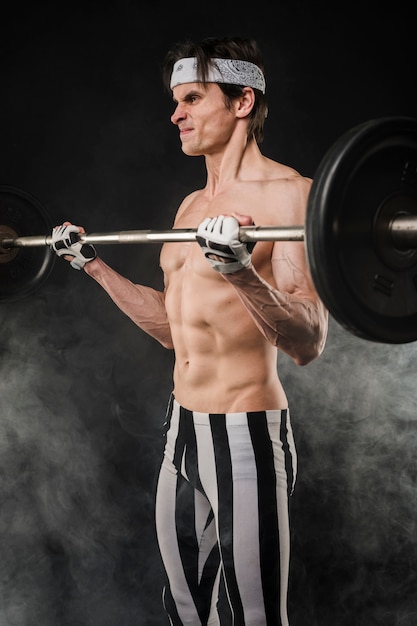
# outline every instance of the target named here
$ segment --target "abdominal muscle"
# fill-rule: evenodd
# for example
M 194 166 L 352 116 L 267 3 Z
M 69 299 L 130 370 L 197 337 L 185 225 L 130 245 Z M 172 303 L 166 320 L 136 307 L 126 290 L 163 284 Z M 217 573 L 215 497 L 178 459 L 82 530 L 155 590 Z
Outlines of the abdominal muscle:
M 240 351 L 235 355 L 227 355 L 217 350 L 213 350 L 203 355 L 196 350 L 187 352 L 185 359 L 177 357 L 174 369 L 174 395 L 179 404 L 191 410 L 212 413 L 228 413 L 280 409 L 288 407 L 284 391 L 277 377 L 272 375 L 270 371 L 266 371 L 263 359 L 258 359 L 256 353 L 245 351 Z
M 265 339 L 242 304 L 234 288 L 218 273 L 211 268 L 198 249 L 196 256 L 188 251 L 186 263 L 167 273 L 168 268 L 163 265 L 164 258 L 172 261 L 172 256 L 162 254 L 161 259 L 167 282 L 165 304 L 170 324 L 175 353 L 174 378 L 174 395 L 178 403 L 190 410 L 214 413 L 226 413 L 282 409 L 287 407 L 287 399 L 277 373 L 277 348 Z

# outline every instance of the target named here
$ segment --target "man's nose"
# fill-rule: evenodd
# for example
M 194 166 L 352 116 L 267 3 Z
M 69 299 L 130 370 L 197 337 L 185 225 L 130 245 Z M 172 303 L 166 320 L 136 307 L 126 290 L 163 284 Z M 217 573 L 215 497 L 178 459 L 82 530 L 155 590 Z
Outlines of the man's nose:
M 177 124 L 181 121 L 185 119 L 186 115 L 186 113 L 183 107 L 179 104 L 178 104 L 175 109 L 172 115 L 171 116 L 171 121 L 173 124 Z

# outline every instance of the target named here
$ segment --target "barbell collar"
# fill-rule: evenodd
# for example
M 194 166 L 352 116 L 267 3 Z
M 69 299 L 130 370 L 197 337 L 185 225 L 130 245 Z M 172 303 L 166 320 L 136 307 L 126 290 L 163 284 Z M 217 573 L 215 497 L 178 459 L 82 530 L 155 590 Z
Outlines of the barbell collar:
M 405 250 L 417 248 L 417 215 L 401 214 L 403 215 L 397 215 L 391 222 L 389 226 L 391 237 L 394 247 L 400 250 Z

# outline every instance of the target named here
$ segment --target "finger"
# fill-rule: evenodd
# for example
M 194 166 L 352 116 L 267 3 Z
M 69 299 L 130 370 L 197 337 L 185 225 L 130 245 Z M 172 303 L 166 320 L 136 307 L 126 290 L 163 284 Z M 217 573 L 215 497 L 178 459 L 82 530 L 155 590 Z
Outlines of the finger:
M 236 218 L 241 226 L 248 226 L 253 224 L 253 218 L 250 216 L 243 214 L 238 213 L 233 211 L 232 216 Z

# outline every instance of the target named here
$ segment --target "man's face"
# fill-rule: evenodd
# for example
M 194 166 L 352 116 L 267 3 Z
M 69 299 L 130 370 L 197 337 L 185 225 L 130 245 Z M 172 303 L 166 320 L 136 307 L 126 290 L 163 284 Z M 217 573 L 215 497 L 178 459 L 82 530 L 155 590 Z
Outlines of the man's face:
M 232 108 L 227 110 L 223 93 L 216 83 L 187 83 L 173 87 L 173 100 L 178 104 L 170 120 L 179 127 L 183 153 L 193 156 L 209 155 L 221 151 L 228 142 L 235 126 L 236 119 Z

